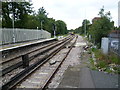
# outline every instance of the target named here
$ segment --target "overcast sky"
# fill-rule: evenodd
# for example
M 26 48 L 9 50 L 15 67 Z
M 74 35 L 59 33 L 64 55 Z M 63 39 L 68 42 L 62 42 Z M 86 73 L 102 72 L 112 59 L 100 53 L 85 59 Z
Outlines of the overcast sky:
M 98 14 L 103 5 L 104 5 L 105 11 L 105 12 L 110 11 L 111 13 L 112 19 L 115 23 L 115 26 L 119 25 L 118 24 L 118 1 L 120 0 L 32 0 L 33 5 L 34 9 L 35 10 L 37 11 L 39 7 L 44 7 L 47 12 L 49 13 L 48 17 L 52 17 L 57 20 L 63 20 L 67 25 L 68 29 L 74 29 L 82 25 L 83 18 L 84 20 L 85 18 L 91 21 L 94 17 L 98 16 Z

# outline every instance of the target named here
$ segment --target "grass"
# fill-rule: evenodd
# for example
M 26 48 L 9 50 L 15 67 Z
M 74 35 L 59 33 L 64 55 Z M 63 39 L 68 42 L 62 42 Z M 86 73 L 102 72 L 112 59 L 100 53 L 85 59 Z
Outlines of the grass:
M 91 57 L 90 60 L 90 62 L 92 66 L 92 69 L 96 69 L 96 68 L 103 71 L 110 73 L 116 73 L 120 74 L 120 58 L 118 58 L 118 56 L 112 53 L 110 53 L 107 55 L 103 54 L 101 50 L 95 48 L 91 48 L 89 51 L 89 52 L 93 52 L 95 54 L 96 62 L 98 64 L 94 65 L 94 61 Z
M 120 65 L 120 58 L 118 58 L 118 56 L 113 53 L 111 53 L 107 55 L 103 54 L 102 51 L 97 49 L 98 50 L 93 50 L 94 54 L 95 52 L 95 58 L 96 56 L 97 60 L 101 62 L 102 61 L 108 64 L 116 64 Z
M 111 54 L 110 56 L 109 54 L 109 58 L 111 61 L 112 62 L 116 64 L 119 64 L 120 66 L 120 60 L 115 54 Z
M 100 68 L 105 68 L 107 65 L 108 64 L 104 61 L 99 61 L 97 65 L 96 66 Z
M 91 66 L 90 68 L 93 70 L 97 70 L 97 69 L 94 64 L 94 60 L 92 58 L 88 59 L 90 60 Z

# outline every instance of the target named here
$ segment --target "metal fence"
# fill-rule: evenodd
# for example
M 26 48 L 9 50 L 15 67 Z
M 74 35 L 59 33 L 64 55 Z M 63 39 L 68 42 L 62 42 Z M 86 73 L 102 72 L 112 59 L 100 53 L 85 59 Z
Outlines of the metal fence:
M 46 39 L 51 37 L 51 34 L 48 32 L 44 30 L 40 30 L 28 29 L 10 29 L 6 28 L 8 29 L 4 28 L 1 28 L 0 31 L 0 45 L 12 43 L 20 42 L 33 40 L 42 39 Z
M 109 51 L 114 53 L 118 55 L 119 57 L 120 55 L 120 36 L 116 38 L 110 37 L 109 38 Z

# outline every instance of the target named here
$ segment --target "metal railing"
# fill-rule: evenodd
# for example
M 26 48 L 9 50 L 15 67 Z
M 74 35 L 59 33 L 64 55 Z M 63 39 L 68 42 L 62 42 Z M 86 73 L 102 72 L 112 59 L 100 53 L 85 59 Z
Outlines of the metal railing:
M 10 29 L 6 28 L 8 29 L 4 28 L 0 28 L 0 38 L 1 36 L 0 41 L 0 45 L 12 43 L 20 42 L 33 40 L 42 39 L 46 39 L 51 37 L 51 34 L 48 32 L 44 30 L 40 30 L 28 29 L 11 29 L 13 28 Z

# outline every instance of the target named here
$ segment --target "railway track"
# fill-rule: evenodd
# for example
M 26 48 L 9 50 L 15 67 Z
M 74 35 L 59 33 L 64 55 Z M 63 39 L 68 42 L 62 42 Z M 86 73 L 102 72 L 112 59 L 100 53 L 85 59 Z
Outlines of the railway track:
M 12 88 L 16 86 L 19 82 L 23 81 L 24 79 L 25 78 L 31 74 L 38 68 L 46 62 L 56 54 L 68 43 L 73 39 L 73 37 L 74 36 L 68 37 L 63 40 L 62 40 L 59 42 L 52 44 L 50 44 L 49 49 L 47 45 L 45 46 L 44 47 L 44 48 L 47 47 L 47 49 L 43 49 L 43 51 L 39 51 L 39 53 L 37 49 L 36 51 L 38 52 L 32 51 L 35 52 L 30 55 L 29 56 L 29 61 L 33 61 L 31 60 L 35 61 L 33 62 L 27 67 L 23 70 L 14 76 L 15 77 L 10 78 L 10 80 L 2 86 L 2 88 L 3 90 L 7 90 Z M 40 50 L 43 48 L 38 49 Z
M 29 59 L 29 61 L 32 61 L 33 59 L 41 54 L 43 54 L 47 51 L 55 47 L 55 45 L 56 47 L 58 42 L 59 44 L 63 41 L 67 39 L 66 37 L 64 40 L 58 41 L 53 42 L 46 45 L 45 45 L 38 47 L 33 48 L 35 49 L 31 48 L 30 50 L 26 50 L 20 53 L 16 53 L 18 54 L 14 56 L 13 55 L 4 59 L 4 57 L 2 61 L 1 59 L 2 62 L 0 64 L 2 64 L 3 68 L 2 72 L 2 76 L 3 76 L 8 73 L 15 69 L 16 69 L 21 66 L 23 65 L 22 57 L 24 57 L 24 55 L 28 55 Z
M 50 62 L 47 62 L 45 63 L 35 71 L 33 72 L 35 73 L 33 73 L 20 84 L 16 87 L 19 88 L 28 88 L 26 89 L 31 88 L 38 88 L 42 90 L 42 89 L 46 89 L 49 83 L 59 69 L 63 62 L 66 58 L 72 48 L 72 47 L 76 41 L 76 37 L 74 40 L 74 41 L 70 46 L 70 48 L 64 49 L 63 48 L 60 52 L 56 53 L 58 55 L 52 56 L 52 60 L 55 60 L 56 62 L 55 64 L 51 65 L 50 66 Z M 58 58 L 57 59 L 57 60 L 54 59 Z
M 41 90 L 45 90 L 54 76 L 57 72 L 66 58 L 70 52 L 72 48 L 76 42 L 76 41 L 78 37 L 77 36 L 72 44 L 71 45 L 69 50 L 68 48 L 68 50 L 59 64 L 53 71 L 46 81 L 45 82 L 41 88 L 43 89 Z
M 38 51 L 43 48 L 48 47 L 45 45 L 50 45 L 56 42 L 56 41 L 52 42 L 51 42 L 47 44 L 44 44 L 44 45 L 40 43 L 39 45 L 39 43 L 37 44 L 27 46 L 23 47 L 17 49 L 17 47 L 14 51 L 14 49 L 9 51 L 9 50 L 2 51 L 2 59 L 0 63 L 0 65 L 1 63 L 3 67 L 2 70 L 2 76 L 6 74 L 7 73 L 8 73 L 14 69 L 22 65 L 22 56 L 26 54 L 28 54 L 29 56 L 29 54 L 38 50 Z

